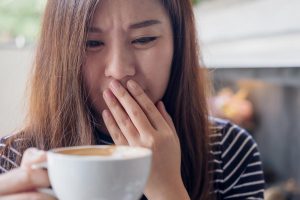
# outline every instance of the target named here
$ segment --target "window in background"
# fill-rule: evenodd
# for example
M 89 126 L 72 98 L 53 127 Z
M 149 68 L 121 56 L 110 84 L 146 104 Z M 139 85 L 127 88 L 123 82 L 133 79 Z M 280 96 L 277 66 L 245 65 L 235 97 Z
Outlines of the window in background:
M 46 2 L 45 0 L 1 0 L 0 3 L 0 46 L 9 46 L 21 48 L 28 44 L 33 43 L 35 40 L 39 30 L 39 26 L 42 12 Z
M 32 63 L 32 59 L 34 56 L 34 50 L 35 42 L 39 33 L 41 17 L 46 0 L 0 0 L 0 92 L 0 120 L 1 124 L 0 129 L 0 137 L 17 131 L 21 128 L 24 116 L 26 100 L 25 96 L 26 86 Z

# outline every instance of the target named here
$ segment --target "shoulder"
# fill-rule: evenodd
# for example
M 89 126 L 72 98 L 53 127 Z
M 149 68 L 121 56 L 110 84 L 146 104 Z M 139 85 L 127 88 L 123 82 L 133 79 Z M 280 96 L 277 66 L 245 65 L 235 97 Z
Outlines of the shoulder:
M 244 129 L 234 124 L 229 121 L 216 118 L 211 118 L 212 126 L 212 133 L 210 137 L 211 139 L 210 141 L 215 145 L 219 146 L 224 151 L 222 155 L 222 157 L 229 157 L 226 155 L 229 155 L 239 149 L 246 149 L 241 147 L 248 147 L 249 149 L 253 149 L 257 148 L 257 145 L 252 136 Z
M 19 143 L 23 142 L 21 141 L 23 140 L 18 137 L 17 138 L 17 134 L 14 134 L 10 135 L 0 138 L 0 174 L 3 173 L 4 173 L 11 169 L 18 167 L 21 164 L 19 163 L 22 157 L 21 151 L 19 149 Z
M 211 152 L 213 157 L 214 183 L 215 192 L 220 194 L 224 198 L 234 199 L 247 198 L 263 198 L 264 184 L 264 180 L 262 168 L 262 163 L 260 159 L 260 154 L 256 143 L 251 135 L 244 129 L 228 121 L 214 118 L 211 118 L 212 125 L 211 144 Z
M 222 156 L 223 158 L 230 157 L 231 154 L 240 149 L 241 150 L 246 149 L 253 150 L 257 148 L 257 145 L 252 136 L 244 129 L 226 120 L 215 118 L 211 118 L 212 129 L 211 133 L 210 138 L 211 145 L 219 148 L 224 152 L 222 152 Z M 243 153 L 247 154 L 247 151 Z
M 221 153 L 220 157 L 224 162 L 231 158 L 239 152 L 241 156 L 251 155 L 255 152 L 259 153 L 257 149 L 257 145 L 252 136 L 244 129 L 234 124 L 229 121 L 216 118 L 211 118 L 211 122 L 212 126 L 211 127 L 212 131 L 211 132 L 210 139 L 212 150 L 219 150 L 219 153 Z

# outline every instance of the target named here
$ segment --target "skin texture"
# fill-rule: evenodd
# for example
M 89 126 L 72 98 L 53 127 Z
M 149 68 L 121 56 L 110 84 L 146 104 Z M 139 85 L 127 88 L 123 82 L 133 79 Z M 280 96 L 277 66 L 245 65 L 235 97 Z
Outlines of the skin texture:
M 180 171 L 180 143 L 173 123 L 163 104 L 160 100 L 164 95 L 169 79 L 173 54 L 173 35 L 169 17 L 161 4 L 159 0 L 103 0 L 96 9 L 92 23 L 89 29 L 87 45 L 87 53 L 82 71 L 90 102 L 93 108 L 98 114 L 99 120 L 105 124 L 101 131 L 111 135 L 116 145 L 140 146 L 149 148 L 153 151 L 152 170 L 144 192 L 148 199 L 178 199 L 182 200 L 189 199 L 187 192 L 184 187 Z M 4 188 L 0 188 L 0 199 L 30 199 L 28 195 L 36 195 L 34 197 L 46 199 L 50 197 L 35 192 L 36 188 L 49 186 L 49 181 L 46 172 L 31 169 L 31 165 L 47 160 L 44 152 L 31 149 L 25 152 L 21 167 L 0 177 L 0 185 L 6 184 L 8 180 L 21 180 L 22 184 L 12 181 Z
M 106 106 L 102 98 L 102 94 L 112 80 L 119 80 L 123 86 L 126 86 L 126 82 L 131 79 L 139 83 L 153 102 L 156 102 L 161 99 L 166 89 L 169 78 L 173 53 L 173 38 L 170 21 L 168 16 L 160 2 L 156 0 L 151 1 L 145 0 L 128 0 L 124 1 L 120 0 L 108 1 L 107 0 L 100 3 L 94 15 L 93 23 L 88 35 L 87 52 L 86 61 L 83 70 L 85 81 L 87 85 L 89 96 L 93 106 L 100 114 Z M 157 20 L 161 23 L 145 26 L 129 27 L 133 24 L 143 22 L 147 20 Z

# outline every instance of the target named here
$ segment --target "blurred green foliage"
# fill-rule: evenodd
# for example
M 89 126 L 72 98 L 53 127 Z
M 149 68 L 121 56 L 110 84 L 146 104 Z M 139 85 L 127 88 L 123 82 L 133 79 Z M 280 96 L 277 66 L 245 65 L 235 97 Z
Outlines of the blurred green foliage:
M 24 36 L 28 40 L 33 41 L 37 34 L 38 34 L 40 21 L 41 20 L 41 16 L 46 0 L 0 0 L 0 37 L 8 39 L 13 38 L 17 36 Z
M 202 0 L 192 0 L 193 4 L 196 4 L 200 2 Z

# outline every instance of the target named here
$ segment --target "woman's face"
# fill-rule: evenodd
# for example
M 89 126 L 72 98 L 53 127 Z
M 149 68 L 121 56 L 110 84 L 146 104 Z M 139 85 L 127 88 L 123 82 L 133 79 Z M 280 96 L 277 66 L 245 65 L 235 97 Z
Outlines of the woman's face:
M 89 27 L 87 46 L 87 53 L 85 63 L 83 67 L 84 78 L 89 94 L 89 100 L 96 111 L 100 113 L 107 108 L 102 96 L 104 90 L 108 88 L 109 83 L 113 80 L 118 80 L 125 86 L 127 81 L 131 79 L 135 80 L 145 91 L 152 101 L 155 103 L 163 97 L 168 83 L 173 54 L 173 37 L 171 25 L 169 17 L 163 6 L 159 0 L 102 0 L 99 4 L 95 12 L 91 27 Z

